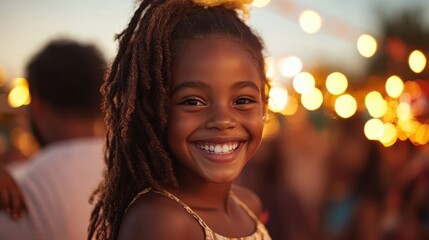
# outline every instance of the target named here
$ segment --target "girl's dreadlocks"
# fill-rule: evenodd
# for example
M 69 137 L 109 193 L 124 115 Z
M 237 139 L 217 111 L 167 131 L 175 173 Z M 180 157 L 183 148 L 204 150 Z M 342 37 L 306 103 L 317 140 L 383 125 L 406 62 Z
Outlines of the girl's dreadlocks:
M 99 186 L 91 199 L 98 198 L 91 216 L 88 239 L 116 239 L 124 212 L 128 205 L 136 194 L 147 187 L 159 190 L 165 187 L 178 187 L 174 169 L 173 158 L 170 154 L 167 142 L 167 125 L 169 98 L 169 84 L 172 78 L 172 65 L 179 48 L 184 50 L 186 45 L 203 37 L 216 35 L 240 42 L 253 57 L 256 66 L 265 82 L 264 63 L 262 53 L 263 47 L 260 40 L 247 25 L 242 22 L 235 11 L 220 7 L 205 8 L 197 5 L 188 0 L 144 0 L 140 4 L 126 29 L 118 35 L 119 50 L 101 90 L 104 97 L 103 106 L 107 128 L 107 133 L 105 157 L 106 165 L 103 182 Z

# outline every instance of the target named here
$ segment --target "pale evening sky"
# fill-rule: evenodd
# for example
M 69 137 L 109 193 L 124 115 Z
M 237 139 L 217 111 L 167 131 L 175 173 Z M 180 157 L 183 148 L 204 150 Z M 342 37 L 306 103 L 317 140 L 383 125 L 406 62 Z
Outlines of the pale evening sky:
M 285 56 L 294 55 L 303 59 L 305 65 L 311 65 L 318 61 L 324 61 L 347 65 L 343 68 L 353 71 L 357 70 L 364 59 L 360 57 L 355 47 L 355 42 L 358 36 L 363 33 L 369 33 L 377 35 L 377 18 L 375 9 L 380 8 L 388 12 L 393 12 L 404 8 L 423 7 L 429 13 L 429 0 L 272 0 L 269 5 L 262 9 L 252 8 L 250 23 L 265 40 L 268 55 L 278 58 Z M 50 40 L 56 38 L 67 37 L 96 44 L 108 59 L 112 58 L 116 51 L 116 44 L 113 40 L 115 34 L 120 32 L 126 25 L 134 10 L 135 1 L 131 0 L 26 0 L 0 0 L 0 65 L 7 70 L 9 80 L 23 75 L 25 65 L 31 56 Z M 320 31 L 311 35 L 303 32 L 299 27 L 297 19 L 300 12 L 306 9 L 316 10 L 322 17 L 323 25 Z

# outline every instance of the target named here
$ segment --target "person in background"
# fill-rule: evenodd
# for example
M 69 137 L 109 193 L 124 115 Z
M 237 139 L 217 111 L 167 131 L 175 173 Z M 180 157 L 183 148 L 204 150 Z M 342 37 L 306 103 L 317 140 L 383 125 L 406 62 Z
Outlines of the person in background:
M 376 143 L 367 140 L 362 130 L 364 123 L 360 117 L 356 116 L 348 119 L 338 119 L 333 122 L 330 128 L 331 133 L 332 151 L 329 157 L 328 180 L 326 190 L 326 197 L 324 205 L 323 231 L 324 239 L 338 240 L 345 239 L 351 240 L 356 239 L 375 240 L 380 239 L 380 212 L 383 191 L 378 176 L 380 164 L 380 155 Z
M 98 50 L 93 45 L 85 45 L 69 40 L 57 40 L 50 43 L 34 56 L 27 68 L 27 76 L 31 98 L 31 103 L 29 109 L 29 119 L 34 135 L 41 147 L 41 151 L 19 169 L 5 167 L 3 174 L 10 174 L 9 183 L 15 182 L 17 186 L 0 189 L 3 196 L 9 196 L 9 202 L 16 202 L 15 195 L 11 194 L 10 190 L 20 190 L 27 210 L 20 216 L 13 211 L 14 219 L 10 218 L 6 212 L 0 211 L 0 239 L 84 239 L 87 233 L 91 206 L 88 201 L 92 192 L 96 187 L 102 176 L 103 152 L 103 138 L 98 137 L 104 135 L 104 127 L 101 120 L 101 96 L 99 89 L 103 81 L 105 61 Z

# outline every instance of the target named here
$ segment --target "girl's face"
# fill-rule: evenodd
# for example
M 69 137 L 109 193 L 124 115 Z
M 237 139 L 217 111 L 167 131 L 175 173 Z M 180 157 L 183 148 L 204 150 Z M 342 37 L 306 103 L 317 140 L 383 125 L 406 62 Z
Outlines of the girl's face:
M 173 80 L 171 86 L 170 106 L 168 124 L 168 139 L 171 150 L 178 162 L 178 177 L 198 176 L 205 181 L 215 183 L 228 183 L 237 177 L 246 163 L 255 152 L 261 141 L 263 126 L 264 102 L 261 94 L 264 89 L 260 75 L 249 52 L 241 45 L 225 38 L 217 37 L 207 37 L 202 39 L 194 40 L 185 48 L 181 49 L 173 65 Z

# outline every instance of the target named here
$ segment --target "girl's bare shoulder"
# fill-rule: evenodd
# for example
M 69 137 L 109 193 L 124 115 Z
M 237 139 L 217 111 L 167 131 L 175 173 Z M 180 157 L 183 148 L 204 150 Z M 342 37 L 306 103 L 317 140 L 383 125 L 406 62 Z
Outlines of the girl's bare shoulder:
M 248 188 L 235 184 L 232 185 L 232 190 L 237 197 L 248 206 L 249 209 L 258 217 L 261 215 L 262 211 L 262 204 L 260 199 L 253 191 Z
M 202 229 L 194 218 L 178 203 L 161 195 L 154 193 L 148 193 L 139 197 L 130 207 L 124 216 L 122 221 L 118 239 L 173 239 L 203 239 L 204 234 Z

